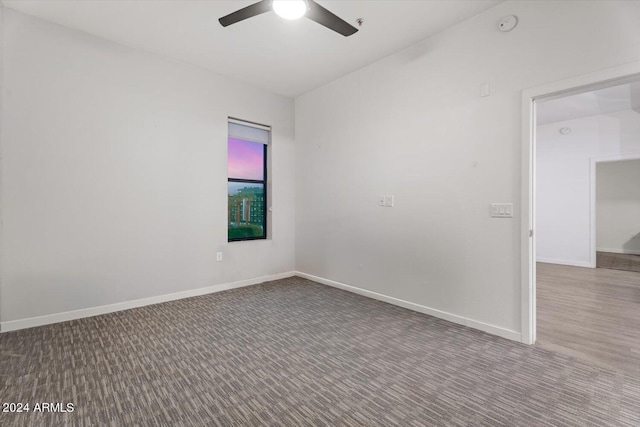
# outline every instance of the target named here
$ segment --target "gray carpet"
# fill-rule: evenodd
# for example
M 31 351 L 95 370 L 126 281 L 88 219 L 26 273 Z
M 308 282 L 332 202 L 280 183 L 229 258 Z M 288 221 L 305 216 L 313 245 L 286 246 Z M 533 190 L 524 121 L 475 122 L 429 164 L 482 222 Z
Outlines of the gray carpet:
M 270 283 L 59 324 L 0 334 L 0 394 L 3 402 L 49 402 L 74 403 L 72 413 L 46 413 L 0 414 L 0 425 L 103 425 L 302 426 L 306 425 L 455 426 L 640 426 L 640 378 L 592 365 L 567 356 L 513 342 L 421 314 L 297 278 L 291 278 Z

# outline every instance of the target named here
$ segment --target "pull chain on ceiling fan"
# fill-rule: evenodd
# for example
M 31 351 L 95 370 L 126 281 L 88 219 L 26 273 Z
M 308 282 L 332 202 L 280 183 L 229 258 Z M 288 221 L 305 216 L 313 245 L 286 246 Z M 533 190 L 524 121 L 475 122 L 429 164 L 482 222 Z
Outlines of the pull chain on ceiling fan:
M 304 16 L 344 36 L 350 36 L 359 30 L 312 0 L 262 0 L 223 17 L 219 19 L 220 24 L 225 27 L 241 21 L 273 10 L 280 16 L 286 19 L 297 19 Z

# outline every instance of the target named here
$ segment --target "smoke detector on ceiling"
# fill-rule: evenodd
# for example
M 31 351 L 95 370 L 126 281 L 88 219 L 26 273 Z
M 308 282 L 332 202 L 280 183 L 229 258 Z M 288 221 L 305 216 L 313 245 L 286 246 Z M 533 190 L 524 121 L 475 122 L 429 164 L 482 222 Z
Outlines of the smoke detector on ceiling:
M 517 16 L 513 15 L 509 15 L 504 17 L 499 20 L 497 24 L 498 28 L 499 31 L 503 32 L 507 32 L 513 30 L 517 25 L 518 24 L 518 20 Z
M 571 128 L 567 127 L 563 127 L 559 129 L 559 133 L 562 135 L 567 135 L 571 133 Z

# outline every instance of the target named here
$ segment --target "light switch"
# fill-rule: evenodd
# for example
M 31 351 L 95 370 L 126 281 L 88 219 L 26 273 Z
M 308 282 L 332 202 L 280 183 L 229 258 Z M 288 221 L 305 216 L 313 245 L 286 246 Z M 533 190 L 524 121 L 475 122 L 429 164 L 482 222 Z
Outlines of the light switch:
M 393 207 L 394 205 L 394 197 L 393 195 L 389 195 L 384 197 L 385 201 L 385 206 L 388 207 Z
M 506 218 L 513 218 L 513 203 L 492 203 L 490 206 L 490 213 L 491 217 Z

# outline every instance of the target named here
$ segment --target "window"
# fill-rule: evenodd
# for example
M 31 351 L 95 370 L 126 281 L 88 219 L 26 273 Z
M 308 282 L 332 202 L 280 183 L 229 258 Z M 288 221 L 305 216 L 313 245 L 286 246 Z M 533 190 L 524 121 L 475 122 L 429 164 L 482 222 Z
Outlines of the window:
M 228 127 L 228 241 L 235 241 L 261 239 L 265 239 L 267 234 L 266 226 L 267 222 L 267 193 L 266 189 L 267 173 L 267 148 L 270 141 L 270 127 L 229 118 Z

